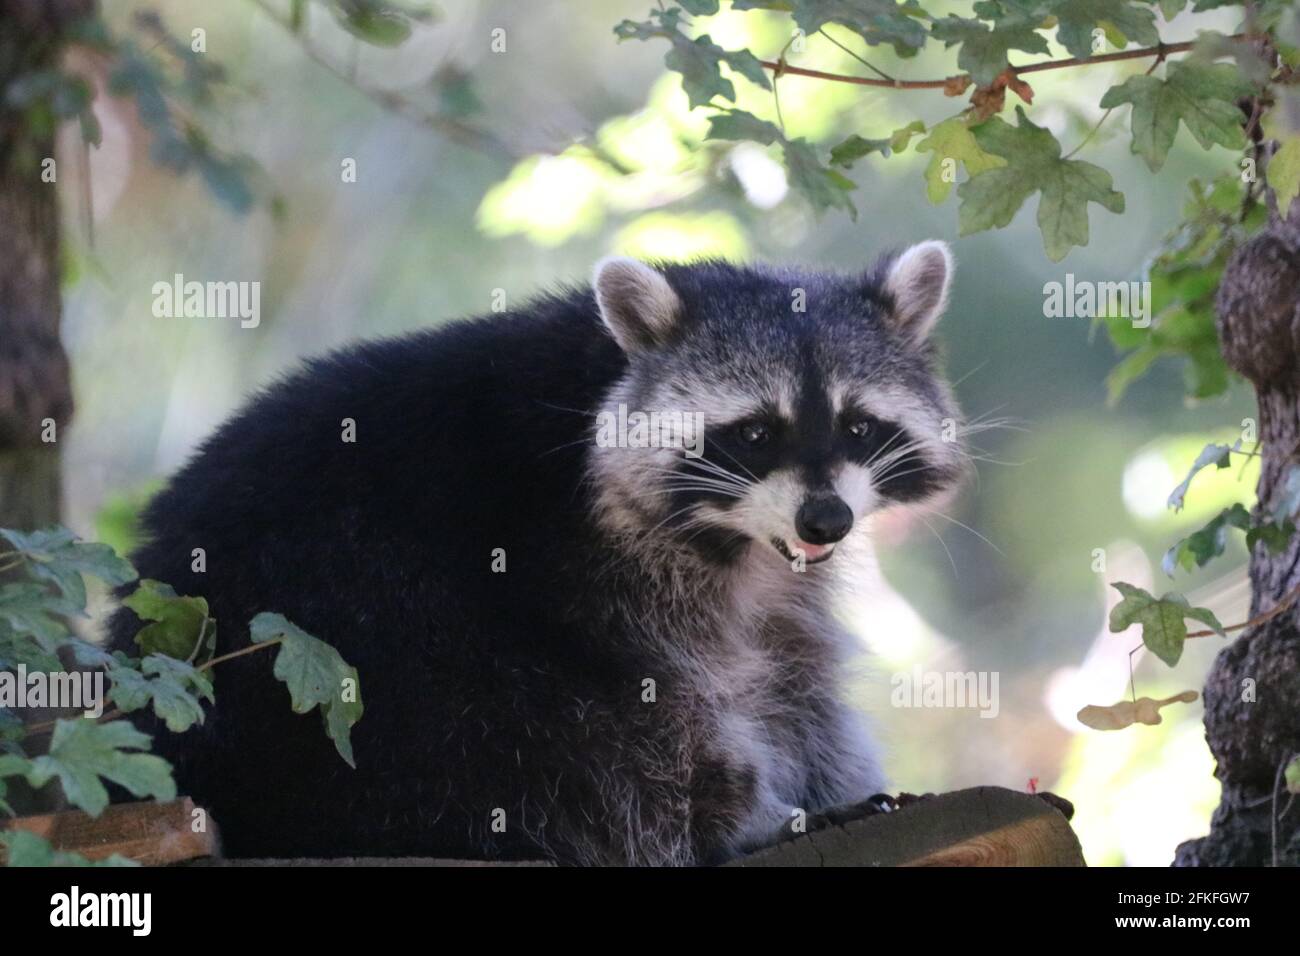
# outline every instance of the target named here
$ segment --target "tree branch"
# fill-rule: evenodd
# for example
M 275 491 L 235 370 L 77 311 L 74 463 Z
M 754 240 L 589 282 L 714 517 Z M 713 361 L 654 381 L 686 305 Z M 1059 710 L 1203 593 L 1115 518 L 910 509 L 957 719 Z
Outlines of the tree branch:
M 885 79 L 839 74 L 798 67 L 776 61 L 760 61 L 762 66 L 781 75 L 787 74 L 864 86 L 913 90 L 928 89 L 965 88 L 968 84 L 959 82 L 964 77 L 969 80 L 967 73 L 943 79 L 917 80 Z M 1161 59 L 1171 54 L 1189 51 L 1195 46 L 1196 41 L 1179 42 L 1082 58 L 1075 57 L 1020 66 L 1009 66 L 1008 70 L 1012 75 L 1016 75 L 1155 56 Z M 1227 38 L 1231 40 L 1246 39 L 1244 34 L 1238 34 Z
M 491 133 L 456 119 L 430 111 L 407 99 L 397 92 L 376 89 L 357 82 L 353 76 L 318 52 L 305 36 L 300 36 L 291 23 L 283 19 L 263 0 L 252 0 L 253 4 L 295 39 L 309 58 L 385 109 L 445 136 L 450 140 L 486 153 L 506 156 L 511 159 L 520 158 L 517 152 Z

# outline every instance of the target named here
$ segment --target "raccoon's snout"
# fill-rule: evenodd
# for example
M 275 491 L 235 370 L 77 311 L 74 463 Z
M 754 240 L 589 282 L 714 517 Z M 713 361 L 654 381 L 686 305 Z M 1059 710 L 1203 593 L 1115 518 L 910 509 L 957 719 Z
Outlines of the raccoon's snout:
M 854 516 L 852 510 L 840 497 L 832 495 L 808 498 L 798 510 L 795 519 L 796 530 L 801 540 L 813 545 L 826 545 L 836 543 L 845 537 L 853 526 Z

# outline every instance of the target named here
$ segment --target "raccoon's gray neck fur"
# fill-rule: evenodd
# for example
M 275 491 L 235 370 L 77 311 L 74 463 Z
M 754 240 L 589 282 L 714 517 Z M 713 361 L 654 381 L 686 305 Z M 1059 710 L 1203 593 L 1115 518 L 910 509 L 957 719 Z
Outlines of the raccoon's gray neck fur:
M 698 658 L 735 655 L 738 661 L 761 637 L 761 632 L 780 621 L 810 637 L 825 639 L 822 650 L 835 660 L 847 654 L 841 630 L 833 625 L 833 606 L 838 595 L 853 582 L 844 573 L 845 567 L 860 566 L 863 560 L 874 567 L 874 557 L 865 527 L 854 531 L 843 543 L 831 566 L 812 566 L 798 573 L 764 542 L 750 541 L 738 560 L 724 565 L 710 562 L 675 534 L 664 532 L 659 515 L 648 520 L 618 501 L 618 491 L 598 485 L 596 521 L 623 559 L 621 572 L 634 581 L 639 614 L 645 622 L 644 636 L 667 654 Z

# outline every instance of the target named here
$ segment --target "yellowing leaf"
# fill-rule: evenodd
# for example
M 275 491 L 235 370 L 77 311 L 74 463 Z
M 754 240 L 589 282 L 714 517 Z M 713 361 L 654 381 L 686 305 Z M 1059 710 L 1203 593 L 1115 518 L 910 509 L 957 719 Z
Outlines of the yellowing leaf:
M 936 125 L 925 139 L 916 145 L 916 152 L 929 151 L 933 153 L 925 172 L 927 197 L 932 204 L 942 203 L 948 197 L 953 185 L 953 179 L 945 176 L 945 160 L 962 163 L 968 176 L 975 176 L 984 171 L 1006 165 L 1006 160 L 985 151 L 981 148 L 970 128 L 960 116 L 954 116 Z M 955 166 L 948 166 L 947 170 L 955 171 Z
M 1106 731 L 1125 729 L 1135 723 L 1155 725 L 1162 723 L 1161 708 L 1177 702 L 1192 703 L 1199 697 L 1196 691 L 1189 690 L 1162 700 L 1142 697 L 1134 701 L 1123 701 L 1110 706 L 1090 705 L 1083 707 L 1076 716 L 1079 721 L 1092 729 Z
M 1277 199 L 1279 211 L 1284 215 L 1289 211 L 1291 203 L 1300 193 L 1300 133 L 1285 139 L 1278 150 L 1269 161 L 1267 169 L 1267 178 L 1270 186 L 1274 189 Z

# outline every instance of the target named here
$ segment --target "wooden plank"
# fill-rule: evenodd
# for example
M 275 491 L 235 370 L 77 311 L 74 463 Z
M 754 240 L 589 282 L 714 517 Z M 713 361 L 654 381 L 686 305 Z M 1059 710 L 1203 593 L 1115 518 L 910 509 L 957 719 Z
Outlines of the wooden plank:
M 995 787 L 980 787 L 922 799 L 889 813 L 848 818 L 759 851 L 726 865 L 738 866 L 1085 866 L 1079 842 L 1063 814 L 1039 797 Z M 189 798 L 162 804 L 147 802 L 111 806 L 96 820 L 79 811 L 20 818 L 10 824 L 48 838 L 59 849 L 77 852 L 95 861 L 116 853 L 152 866 L 191 861 L 210 866 L 524 866 L 549 865 L 541 862 L 490 863 L 485 861 L 420 858 L 375 858 L 268 860 L 219 860 L 215 821 L 207 819 L 207 832 L 193 832 L 195 806 Z
M 164 803 L 144 802 L 111 805 L 96 819 L 79 810 L 18 818 L 9 823 L 10 827 L 24 830 L 46 838 L 56 849 L 78 853 L 91 860 L 101 860 L 116 853 L 147 865 L 164 865 L 216 855 L 218 844 L 215 823 L 205 814 L 206 832 L 194 832 L 196 806 L 188 797 Z
M 944 794 L 913 803 L 889 813 L 858 817 L 799 836 L 727 864 L 739 866 L 1086 866 L 1079 842 L 1064 815 L 1039 797 L 996 787 L 981 787 Z

